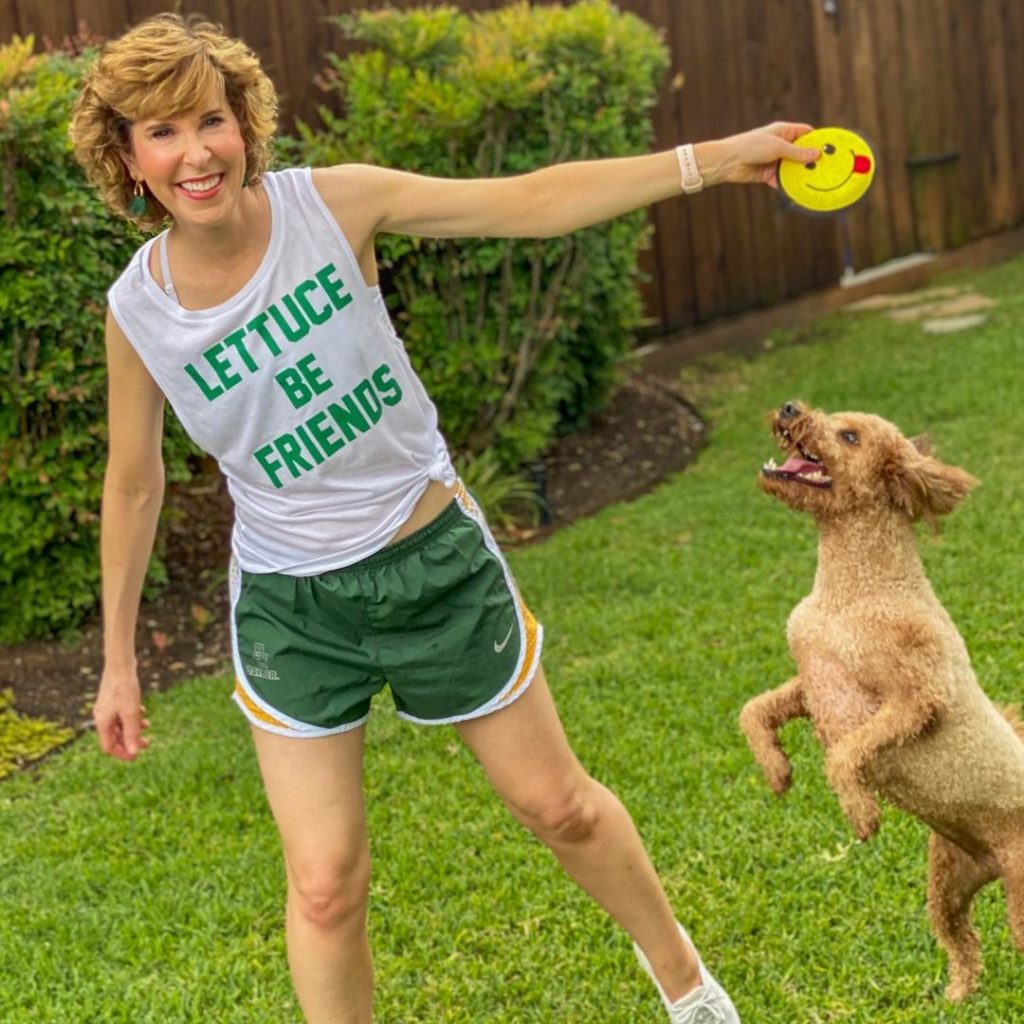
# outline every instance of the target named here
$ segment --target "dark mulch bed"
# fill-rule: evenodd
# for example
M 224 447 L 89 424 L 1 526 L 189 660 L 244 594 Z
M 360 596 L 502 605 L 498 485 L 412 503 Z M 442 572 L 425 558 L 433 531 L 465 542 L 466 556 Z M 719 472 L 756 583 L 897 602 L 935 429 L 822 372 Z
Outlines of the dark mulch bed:
M 226 490 L 215 472 L 170 490 L 164 536 L 170 581 L 159 597 L 141 608 L 137 641 L 140 679 L 145 691 L 165 690 L 181 679 L 224 671 L 230 662 L 226 616 L 226 566 L 231 519 Z M 612 502 L 631 499 L 647 491 L 667 475 L 684 468 L 705 441 L 705 425 L 680 394 L 656 381 L 637 376 L 620 389 L 608 408 L 586 430 L 560 439 L 544 458 L 541 472 L 551 519 L 530 541 L 542 540 L 549 533 Z M 81 729 L 89 726 L 89 708 L 99 682 L 102 661 L 99 623 L 85 627 L 74 642 L 36 642 L 0 649 L 0 689 L 13 688 L 16 710 Z

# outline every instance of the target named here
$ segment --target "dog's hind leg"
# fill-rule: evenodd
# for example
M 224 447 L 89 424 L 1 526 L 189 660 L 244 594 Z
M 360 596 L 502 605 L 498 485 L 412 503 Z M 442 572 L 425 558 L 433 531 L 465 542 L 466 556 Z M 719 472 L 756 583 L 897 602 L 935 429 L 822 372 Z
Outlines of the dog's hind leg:
M 1000 861 L 1003 871 L 1003 881 L 1007 899 L 1007 912 L 1012 935 L 1019 951 L 1024 954 L 1024 826 L 1020 832 L 1020 837 L 1010 849 L 1000 854 Z
M 807 716 L 800 677 L 796 676 L 781 686 L 758 696 L 747 702 L 740 715 L 740 725 L 755 758 L 763 770 L 769 785 L 776 794 L 783 794 L 791 785 L 792 767 L 779 741 L 778 729 L 790 719 Z
M 938 940 L 949 956 L 950 981 L 945 991 L 946 998 L 959 1002 L 973 991 L 981 971 L 980 941 L 971 923 L 971 907 L 974 896 L 981 887 L 999 876 L 999 869 L 992 858 L 976 858 L 951 841 L 936 833 L 931 833 L 929 849 L 929 877 L 928 902 L 931 924 Z
M 1008 840 L 1002 846 L 998 853 L 1006 893 L 1009 924 L 1018 950 L 1024 954 L 1024 809 L 1018 808 L 1007 829 Z M 1024 723 L 1016 706 L 1009 706 L 1001 709 L 1016 734 L 1024 741 Z

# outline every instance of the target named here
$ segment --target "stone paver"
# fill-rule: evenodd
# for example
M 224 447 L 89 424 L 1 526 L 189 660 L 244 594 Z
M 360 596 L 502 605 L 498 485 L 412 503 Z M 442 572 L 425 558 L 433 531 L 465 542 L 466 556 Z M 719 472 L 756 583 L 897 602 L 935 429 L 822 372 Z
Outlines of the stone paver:
M 967 293 L 952 299 L 928 302 L 913 306 L 893 310 L 888 314 L 890 318 L 898 322 L 922 320 L 926 317 L 934 318 L 958 316 L 990 308 L 996 304 L 995 300 L 978 293 Z
M 852 312 L 873 311 L 893 309 L 916 304 L 950 298 L 958 294 L 959 290 L 956 286 L 940 286 L 932 288 L 900 293 L 886 293 L 870 296 L 866 298 L 849 304 L 843 307 L 843 312 Z
M 976 327 L 986 322 L 988 318 L 985 314 L 969 314 L 960 316 L 953 316 L 926 320 L 921 324 L 924 331 L 931 334 L 947 334 Z

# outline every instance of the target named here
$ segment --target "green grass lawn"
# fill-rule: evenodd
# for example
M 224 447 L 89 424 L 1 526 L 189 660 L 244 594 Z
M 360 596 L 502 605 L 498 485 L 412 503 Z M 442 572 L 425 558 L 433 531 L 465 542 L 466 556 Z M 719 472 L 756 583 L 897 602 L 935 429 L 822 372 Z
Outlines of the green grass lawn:
M 998 700 L 1021 700 L 1024 657 L 1019 571 L 1024 555 L 1024 259 L 985 272 L 956 279 L 1000 300 L 985 326 L 965 334 L 934 337 L 876 314 L 840 315 L 774 344 L 754 360 L 723 360 L 688 371 L 685 387 L 712 421 L 711 441 L 697 464 L 636 503 L 614 507 L 510 558 L 526 596 L 547 629 L 546 665 L 570 736 L 585 766 L 618 792 L 633 813 L 677 909 L 749 1024 L 1002 1024 L 1021 1019 L 1024 960 L 1012 950 L 1001 888 L 984 890 L 976 906 L 986 962 L 981 994 L 960 1008 L 943 1002 L 944 961 L 930 933 L 925 913 L 926 829 L 890 810 L 873 842 L 857 845 L 823 779 L 821 755 L 804 722 L 784 732 L 796 769 L 794 790 L 781 802 L 768 793 L 735 723 L 742 702 L 792 673 L 784 638 L 785 616 L 810 585 L 816 560 L 813 524 L 757 491 L 757 467 L 774 449 L 764 417 L 786 399 L 881 413 L 912 433 L 928 430 L 940 456 L 966 467 L 984 481 L 935 542 L 922 530 L 921 545 L 932 583 L 963 632 L 983 686 Z M 230 703 L 228 678 L 199 679 L 150 700 L 154 746 L 136 766 L 102 759 L 91 736 L 0 786 L 0 1019 L 5 1024 L 237 1024 L 298 1021 L 286 971 L 281 925 L 283 872 L 243 721 Z M 386 699 L 379 701 L 368 731 L 367 790 L 375 863 L 371 910 L 378 979 L 377 1019 L 388 1024 L 656 1023 L 663 1014 L 621 934 L 565 880 L 551 858 L 505 814 L 450 729 L 420 730 L 396 719 Z

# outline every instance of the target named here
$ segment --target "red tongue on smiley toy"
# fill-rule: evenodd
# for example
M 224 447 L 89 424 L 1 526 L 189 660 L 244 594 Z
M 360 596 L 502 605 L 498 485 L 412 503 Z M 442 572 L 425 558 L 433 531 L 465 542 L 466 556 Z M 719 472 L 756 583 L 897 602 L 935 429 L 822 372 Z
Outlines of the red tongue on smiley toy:
M 865 174 L 871 170 L 871 161 L 869 157 L 855 154 L 853 168 L 853 172 Z

